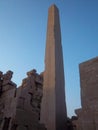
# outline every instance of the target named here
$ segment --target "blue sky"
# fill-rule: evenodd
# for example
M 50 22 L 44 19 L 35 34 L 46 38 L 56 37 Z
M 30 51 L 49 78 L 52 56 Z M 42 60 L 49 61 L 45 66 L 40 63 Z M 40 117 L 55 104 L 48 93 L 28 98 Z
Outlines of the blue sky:
M 66 89 L 65 87 L 66 93 L 66 97 L 68 116 L 74 115 L 74 109 L 81 107 L 80 96 L 80 88 L 79 69 L 78 65 L 82 62 L 95 57 L 98 56 L 98 0 L 0 0 L 0 62 L 0 70 L 5 73 L 9 69 L 13 71 L 14 73 L 13 77 L 13 81 L 20 85 L 22 81 L 22 79 L 26 77 L 26 72 L 35 68 L 37 69 L 38 73 L 42 72 L 44 69 L 44 59 L 45 51 L 46 37 L 47 25 L 48 9 L 51 5 L 55 3 L 59 9 L 60 14 L 60 18 L 62 37 L 62 42 L 64 59 L 65 79 Z

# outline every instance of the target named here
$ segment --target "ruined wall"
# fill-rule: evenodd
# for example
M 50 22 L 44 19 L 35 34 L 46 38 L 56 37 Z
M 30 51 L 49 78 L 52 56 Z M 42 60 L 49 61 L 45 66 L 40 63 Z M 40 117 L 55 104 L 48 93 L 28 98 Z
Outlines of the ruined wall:
M 36 70 L 31 70 L 33 71 L 27 72 L 27 78 L 24 79 L 21 86 L 17 88 L 16 89 L 16 84 L 11 81 L 12 76 L 13 72 L 11 71 L 9 71 L 5 74 L 4 75 L 1 71 L 0 74 L 0 130 L 46 130 L 44 126 L 44 125 L 39 123 L 40 115 L 40 106 L 43 93 L 42 91 L 43 83 L 43 77 L 41 73 L 40 75 L 36 73 Z
M 82 108 L 78 109 L 75 111 L 78 117 L 78 121 L 74 122 L 77 124 L 77 129 L 80 130 L 98 130 L 98 57 L 95 58 L 80 64 L 79 66 L 80 70 L 80 76 L 81 92 L 81 102 Z
M 15 114 L 16 106 L 16 84 L 11 81 L 11 80 L 13 73 L 12 71 L 7 71 L 4 75 L 1 71 L 0 74 L 0 130 L 9 130 L 7 129 L 12 126 L 11 125 L 12 118 Z

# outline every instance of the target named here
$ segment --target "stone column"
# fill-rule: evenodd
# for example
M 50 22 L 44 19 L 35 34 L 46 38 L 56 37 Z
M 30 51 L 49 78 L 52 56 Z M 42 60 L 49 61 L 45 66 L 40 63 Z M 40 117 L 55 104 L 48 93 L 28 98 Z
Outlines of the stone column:
M 61 35 L 59 17 L 59 13 L 58 8 L 54 5 L 53 5 L 49 8 L 48 21 L 47 33 L 46 46 L 45 63 L 44 79 L 43 92 L 43 96 L 41 108 L 41 123 L 44 123 L 47 129 L 48 130 L 65 130 L 65 126 L 67 117 L 66 111 L 65 96 L 65 86 L 64 75 L 63 58 L 61 40 Z

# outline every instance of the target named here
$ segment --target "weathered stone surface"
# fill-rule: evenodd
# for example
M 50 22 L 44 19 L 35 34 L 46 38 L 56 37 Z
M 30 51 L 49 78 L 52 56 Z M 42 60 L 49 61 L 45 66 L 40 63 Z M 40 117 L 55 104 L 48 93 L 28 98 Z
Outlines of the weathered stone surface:
M 2 72 L 0 72 L 0 80 L 2 80 L 1 85 L 2 88 L 0 100 L 0 130 L 35 130 L 39 130 L 40 127 L 40 130 L 46 130 L 45 126 L 39 123 L 40 115 L 40 111 L 41 101 L 43 93 L 42 88 L 43 83 L 43 79 L 42 74 L 40 75 L 34 70 L 31 71 L 27 73 L 27 78 L 24 79 L 21 86 L 18 88 L 14 87 L 17 85 L 11 81 L 12 75 L 12 71 L 8 71 L 4 76 Z M 7 89 L 4 89 L 5 88 Z
M 11 80 L 13 73 L 13 72 L 9 70 L 10 71 L 8 71 L 2 76 L 3 82 L 2 86 L 3 85 L 4 86 L 9 84 L 11 86 L 15 86 L 16 88 L 16 84 L 11 81 Z
M 15 83 L 11 81 L 13 73 L 13 72 L 9 70 L 4 75 L 2 71 L 0 71 L 0 130 L 94 130 L 98 130 L 98 57 L 95 58 L 80 64 L 80 72 L 81 94 L 81 100 L 82 108 L 75 110 L 76 116 L 77 114 L 78 119 L 75 117 L 71 119 L 67 118 L 65 99 L 64 88 L 64 76 L 63 61 L 61 41 L 58 8 L 54 5 L 50 7 L 49 12 L 48 23 L 47 38 L 45 64 L 45 71 L 39 75 L 35 69 L 31 70 L 32 71 L 27 72 L 27 77 L 23 80 L 22 85 L 18 88 L 16 88 L 16 84 Z M 42 123 L 44 124 L 40 124 L 39 121 Z M 43 101 L 42 101 L 42 97 L 43 97 Z M 47 129 L 45 127 L 46 124 Z M 41 106 L 41 100 L 42 104 Z M 41 116 L 41 121 L 40 119 Z
M 2 81 L 3 83 L 2 78 L 3 74 L 0 70 L 0 97 L 2 93 Z
M 80 74 L 81 90 L 81 101 L 82 107 L 81 109 L 77 109 L 76 112 L 76 113 L 78 117 L 78 121 L 75 122 L 77 126 L 77 129 L 80 130 L 97 130 L 98 128 L 98 91 L 97 93 L 98 89 L 98 57 L 95 58 L 80 64 Z
M 64 77 L 63 60 L 62 50 L 61 39 L 60 27 L 59 16 L 59 12 L 56 6 L 54 5 L 52 5 L 49 9 L 48 20 L 47 35 L 46 46 L 45 63 L 44 79 L 43 90 L 43 96 L 41 110 L 41 122 L 45 124 L 48 130 L 65 130 L 66 123 L 67 119 L 66 107 L 65 100 L 65 91 L 64 86 L 65 88 Z
M 1 73 L 0 76 L 1 85 L 0 83 L 1 90 L 0 103 L 0 130 L 6 130 L 10 127 L 11 123 L 11 117 L 13 117 L 15 115 L 16 101 L 15 95 L 16 91 L 16 84 L 11 81 L 12 76 L 13 72 L 11 71 L 9 71 L 5 74 Z

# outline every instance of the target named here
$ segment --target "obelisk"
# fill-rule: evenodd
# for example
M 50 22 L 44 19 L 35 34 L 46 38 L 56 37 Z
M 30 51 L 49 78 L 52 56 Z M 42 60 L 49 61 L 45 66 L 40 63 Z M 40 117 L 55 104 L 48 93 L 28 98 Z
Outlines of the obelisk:
M 57 9 L 56 5 L 52 5 L 49 9 L 48 16 L 48 21 L 47 34 L 46 45 L 45 62 L 44 80 L 43 89 L 43 96 L 41 108 L 41 115 L 40 119 L 41 123 L 44 123 L 47 129 L 48 130 L 66 130 L 65 128 L 67 116 L 65 100 L 65 90 L 64 75 L 63 58 L 61 40 L 61 34 L 60 27 L 59 14 L 58 7 Z

